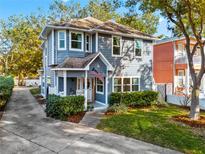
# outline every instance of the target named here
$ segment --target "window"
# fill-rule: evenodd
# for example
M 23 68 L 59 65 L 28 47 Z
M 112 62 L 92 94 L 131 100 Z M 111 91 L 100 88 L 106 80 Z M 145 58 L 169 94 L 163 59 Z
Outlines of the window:
M 59 31 L 58 34 L 58 49 L 61 50 L 66 50 L 66 31 Z
M 132 78 L 132 91 L 139 91 L 139 84 L 140 86 L 139 82 L 139 78 Z
M 120 52 L 121 48 L 121 38 L 119 37 L 114 36 L 113 39 L 113 43 L 112 41 L 113 45 L 112 49 L 113 51 L 112 52 L 114 53 L 111 53 L 115 56 L 120 56 L 121 54 L 121 50 Z
M 85 42 L 85 47 L 87 52 L 90 52 L 91 48 L 90 50 L 90 35 L 86 35 Z
M 64 78 L 62 77 L 58 77 L 58 85 L 59 83 L 58 90 L 59 92 L 63 92 L 64 90 Z
M 135 51 L 135 56 L 140 56 L 138 57 L 142 56 L 142 41 L 138 39 L 136 39 L 135 42 L 135 49 L 134 53 Z
M 104 84 L 102 80 L 101 82 L 101 80 L 97 78 L 96 83 L 96 93 L 98 93 L 103 94 L 104 92 Z
M 184 70 L 178 70 L 178 76 L 184 76 L 185 74 Z
M 121 89 L 122 86 L 121 83 L 121 78 L 114 78 L 114 91 L 117 92 L 121 92 L 122 87 Z
M 83 51 L 83 33 L 77 32 L 70 32 L 70 50 Z
M 130 84 L 130 78 L 123 78 L 123 90 L 124 92 L 131 91 Z
M 114 80 L 114 92 L 126 92 L 135 91 L 139 91 L 140 89 L 140 78 L 136 77 L 115 77 Z

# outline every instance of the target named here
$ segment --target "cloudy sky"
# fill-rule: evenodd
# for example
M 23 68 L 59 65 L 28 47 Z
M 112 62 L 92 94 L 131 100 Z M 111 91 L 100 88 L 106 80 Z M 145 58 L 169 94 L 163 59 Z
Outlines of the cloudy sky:
M 39 8 L 40 8 L 45 11 L 47 10 L 49 5 L 52 1 L 53 0 L 0 0 L 0 19 L 5 19 L 10 16 L 12 15 L 27 14 L 31 14 L 29 13 L 34 12 Z M 161 18 L 160 19 L 160 23 L 158 27 L 158 31 L 156 35 L 164 34 L 170 36 L 171 34 L 167 29 L 167 22 L 165 19 Z M 86 4 L 88 0 L 77 0 L 75 1 L 80 2 L 81 5 L 86 5 Z M 62 0 L 65 1 L 69 1 L 67 0 Z

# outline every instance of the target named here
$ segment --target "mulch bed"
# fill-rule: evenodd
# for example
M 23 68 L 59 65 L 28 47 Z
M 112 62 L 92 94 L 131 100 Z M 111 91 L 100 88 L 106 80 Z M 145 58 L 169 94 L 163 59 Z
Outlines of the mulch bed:
M 205 116 L 200 116 L 200 119 L 198 120 L 191 120 L 188 115 L 177 115 L 179 116 L 175 116 L 171 117 L 173 118 L 173 120 L 180 122 L 181 122 L 192 127 L 201 128 L 205 128 Z
M 68 117 L 68 120 L 69 122 L 78 123 L 82 120 L 86 112 L 80 112 L 76 114 Z

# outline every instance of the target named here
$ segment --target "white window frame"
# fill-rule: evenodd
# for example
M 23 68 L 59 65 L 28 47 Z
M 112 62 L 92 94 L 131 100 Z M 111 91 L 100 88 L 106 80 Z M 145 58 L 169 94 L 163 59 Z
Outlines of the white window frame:
M 137 58 L 142 58 L 143 50 L 144 49 L 143 46 L 144 48 L 143 44 L 143 40 L 141 39 L 134 39 L 134 56 Z M 140 41 L 141 43 L 141 56 L 137 56 L 135 52 L 136 46 L 136 41 Z
M 98 80 L 102 81 L 100 79 L 96 78 L 96 93 L 98 94 L 102 94 L 103 96 L 104 92 L 104 81 L 103 79 L 102 84 L 98 84 L 97 81 Z M 98 85 L 102 85 L 103 87 L 103 91 L 101 92 L 102 91 L 98 91 L 97 87 Z
M 121 88 L 121 93 L 123 90 L 122 84 L 123 86 L 122 81 L 123 83 L 122 77 L 118 76 L 114 76 L 116 77 L 113 77 L 113 93 L 114 91 L 115 83 L 114 82 L 115 78 L 120 78 L 121 80 L 121 86 L 120 84 Z M 116 85 L 119 86 L 119 84 Z
M 67 42 L 66 38 L 67 38 L 66 30 L 59 30 L 58 33 L 58 50 L 66 50 L 67 46 Z M 65 47 L 64 48 L 60 48 L 60 32 L 62 32 L 66 35 L 64 35 Z
M 138 91 L 140 91 L 140 82 L 140 77 L 132 77 L 131 80 L 131 88 L 132 92 L 136 92 L 134 91 L 133 90 L 132 86 L 135 85 L 135 86 L 138 85 Z M 133 80 L 132 82 L 133 78 L 138 78 L 138 82 L 139 82 L 138 84 L 133 84 Z
M 115 57 L 121 57 L 122 55 L 122 37 L 120 36 L 112 35 L 112 56 Z M 114 37 L 116 37 L 120 38 L 120 55 L 113 54 L 113 43 Z
M 82 32 L 74 31 L 70 31 L 69 34 L 69 50 L 74 51 L 83 51 L 84 49 L 84 33 Z M 82 35 L 81 48 L 81 49 L 72 48 L 71 45 L 72 42 L 71 37 L 72 32 L 73 33 L 77 33 Z
M 126 91 L 129 92 L 133 92 L 132 87 L 133 83 L 132 85 L 132 79 L 134 78 L 138 78 L 139 80 L 139 90 L 138 91 L 142 90 L 141 89 L 140 84 L 140 80 L 141 80 L 140 76 L 114 76 L 112 79 L 112 84 L 113 82 L 112 87 L 112 92 L 116 92 L 114 90 L 114 85 L 115 87 L 114 83 L 114 79 L 117 78 L 121 78 L 121 92 L 124 92 L 124 78 L 130 78 L 130 91 Z
M 89 53 L 92 52 L 92 35 L 88 34 L 85 34 L 85 51 Z M 89 50 L 87 50 L 87 42 L 89 45 Z M 87 40 L 87 35 L 89 38 L 88 43 Z

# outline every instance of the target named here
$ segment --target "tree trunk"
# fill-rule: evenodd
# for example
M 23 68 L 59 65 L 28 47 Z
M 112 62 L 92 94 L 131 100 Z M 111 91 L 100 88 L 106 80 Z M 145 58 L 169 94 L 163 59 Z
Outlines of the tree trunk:
M 198 120 L 200 116 L 200 112 L 199 99 L 199 95 L 200 91 L 198 85 L 197 88 L 193 88 L 192 93 L 191 100 L 190 115 L 189 115 L 192 120 Z

